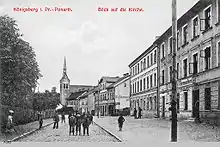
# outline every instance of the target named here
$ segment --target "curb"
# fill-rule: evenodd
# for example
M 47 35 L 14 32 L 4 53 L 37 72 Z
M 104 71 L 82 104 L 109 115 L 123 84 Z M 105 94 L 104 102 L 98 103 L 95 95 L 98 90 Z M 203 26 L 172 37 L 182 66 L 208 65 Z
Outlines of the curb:
M 39 128 L 37 129 L 35 129 L 26 133 L 24 133 L 21 135 L 16 137 L 11 140 L 7 140 L 6 142 L 8 143 L 16 141 L 31 134 L 39 130 L 41 130 Z M 43 126 L 42 127 L 41 129 L 45 127 L 49 126 L 50 125 L 54 123 L 52 122 Z
M 120 142 L 122 142 L 122 139 L 117 136 L 110 131 L 100 125 L 93 121 L 93 122 L 103 130 L 112 136 L 117 140 Z

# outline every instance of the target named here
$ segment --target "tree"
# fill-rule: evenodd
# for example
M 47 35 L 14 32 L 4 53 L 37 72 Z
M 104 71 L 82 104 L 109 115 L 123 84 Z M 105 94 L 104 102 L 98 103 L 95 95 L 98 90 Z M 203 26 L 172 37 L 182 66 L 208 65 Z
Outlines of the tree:
M 15 20 L 6 15 L 4 16 L 0 16 L 0 48 L 2 49 L 0 53 L 1 55 L 2 71 L 1 75 L 2 95 L 1 100 L 2 104 L 11 106 L 26 107 L 31 102 L 28 102 L 30 97 L 34 91 L 34 90 L 37 85 L 37 81 L 41 76 L 38 64 L 36 60 L 36 56 L 34 51 L 30 44 L 22 39 L 22 34 L 19 33 L 19 30 Z

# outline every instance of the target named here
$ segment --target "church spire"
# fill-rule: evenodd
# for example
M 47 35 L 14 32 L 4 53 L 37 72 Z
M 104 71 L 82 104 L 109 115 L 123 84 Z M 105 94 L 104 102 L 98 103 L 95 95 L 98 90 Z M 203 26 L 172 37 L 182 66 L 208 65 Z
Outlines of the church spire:
M 66 74 L 67 69 L 66 64 L 66 57 L 64 57 L 64 63 L 63 70 L 63 74 Z

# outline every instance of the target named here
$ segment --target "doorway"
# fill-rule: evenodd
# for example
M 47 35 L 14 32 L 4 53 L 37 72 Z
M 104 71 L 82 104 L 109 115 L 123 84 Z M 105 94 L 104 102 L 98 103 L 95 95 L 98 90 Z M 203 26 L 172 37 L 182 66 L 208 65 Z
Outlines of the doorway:
M 193 100 L 193 104 L 192 107 L 193 105 L 192 111 L 193 109 L 192 113 L 192 117 L 197 118 L 199 118 L 199 88 L 198 90 L 193 90 L 192 92 Z

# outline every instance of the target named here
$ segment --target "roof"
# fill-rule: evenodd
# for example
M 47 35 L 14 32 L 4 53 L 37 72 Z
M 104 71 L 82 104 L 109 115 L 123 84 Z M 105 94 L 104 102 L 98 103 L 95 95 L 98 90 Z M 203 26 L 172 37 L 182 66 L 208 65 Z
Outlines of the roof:
M 87 91 L 78 91 L 80 92 L 71 93 L 70 96 L 65 100 L 77 100 L 78 97 L 82 95 L 82 94 L 86 92 Z
M 100 83 L 104 80 L 108 83 L 114 83 L 121 77 L 116 76 L 118 77 L 113 77 L 103 76 L 100 80 L 100 82 L 98 83 Z
M 114 88 L 114 86 L 123 80 L 129 77 L 130 75 L 129 74 L 125 74 L 124 76 L 120 78 L 114 83 L 110 84 L 107 88 L 107 89 Z

